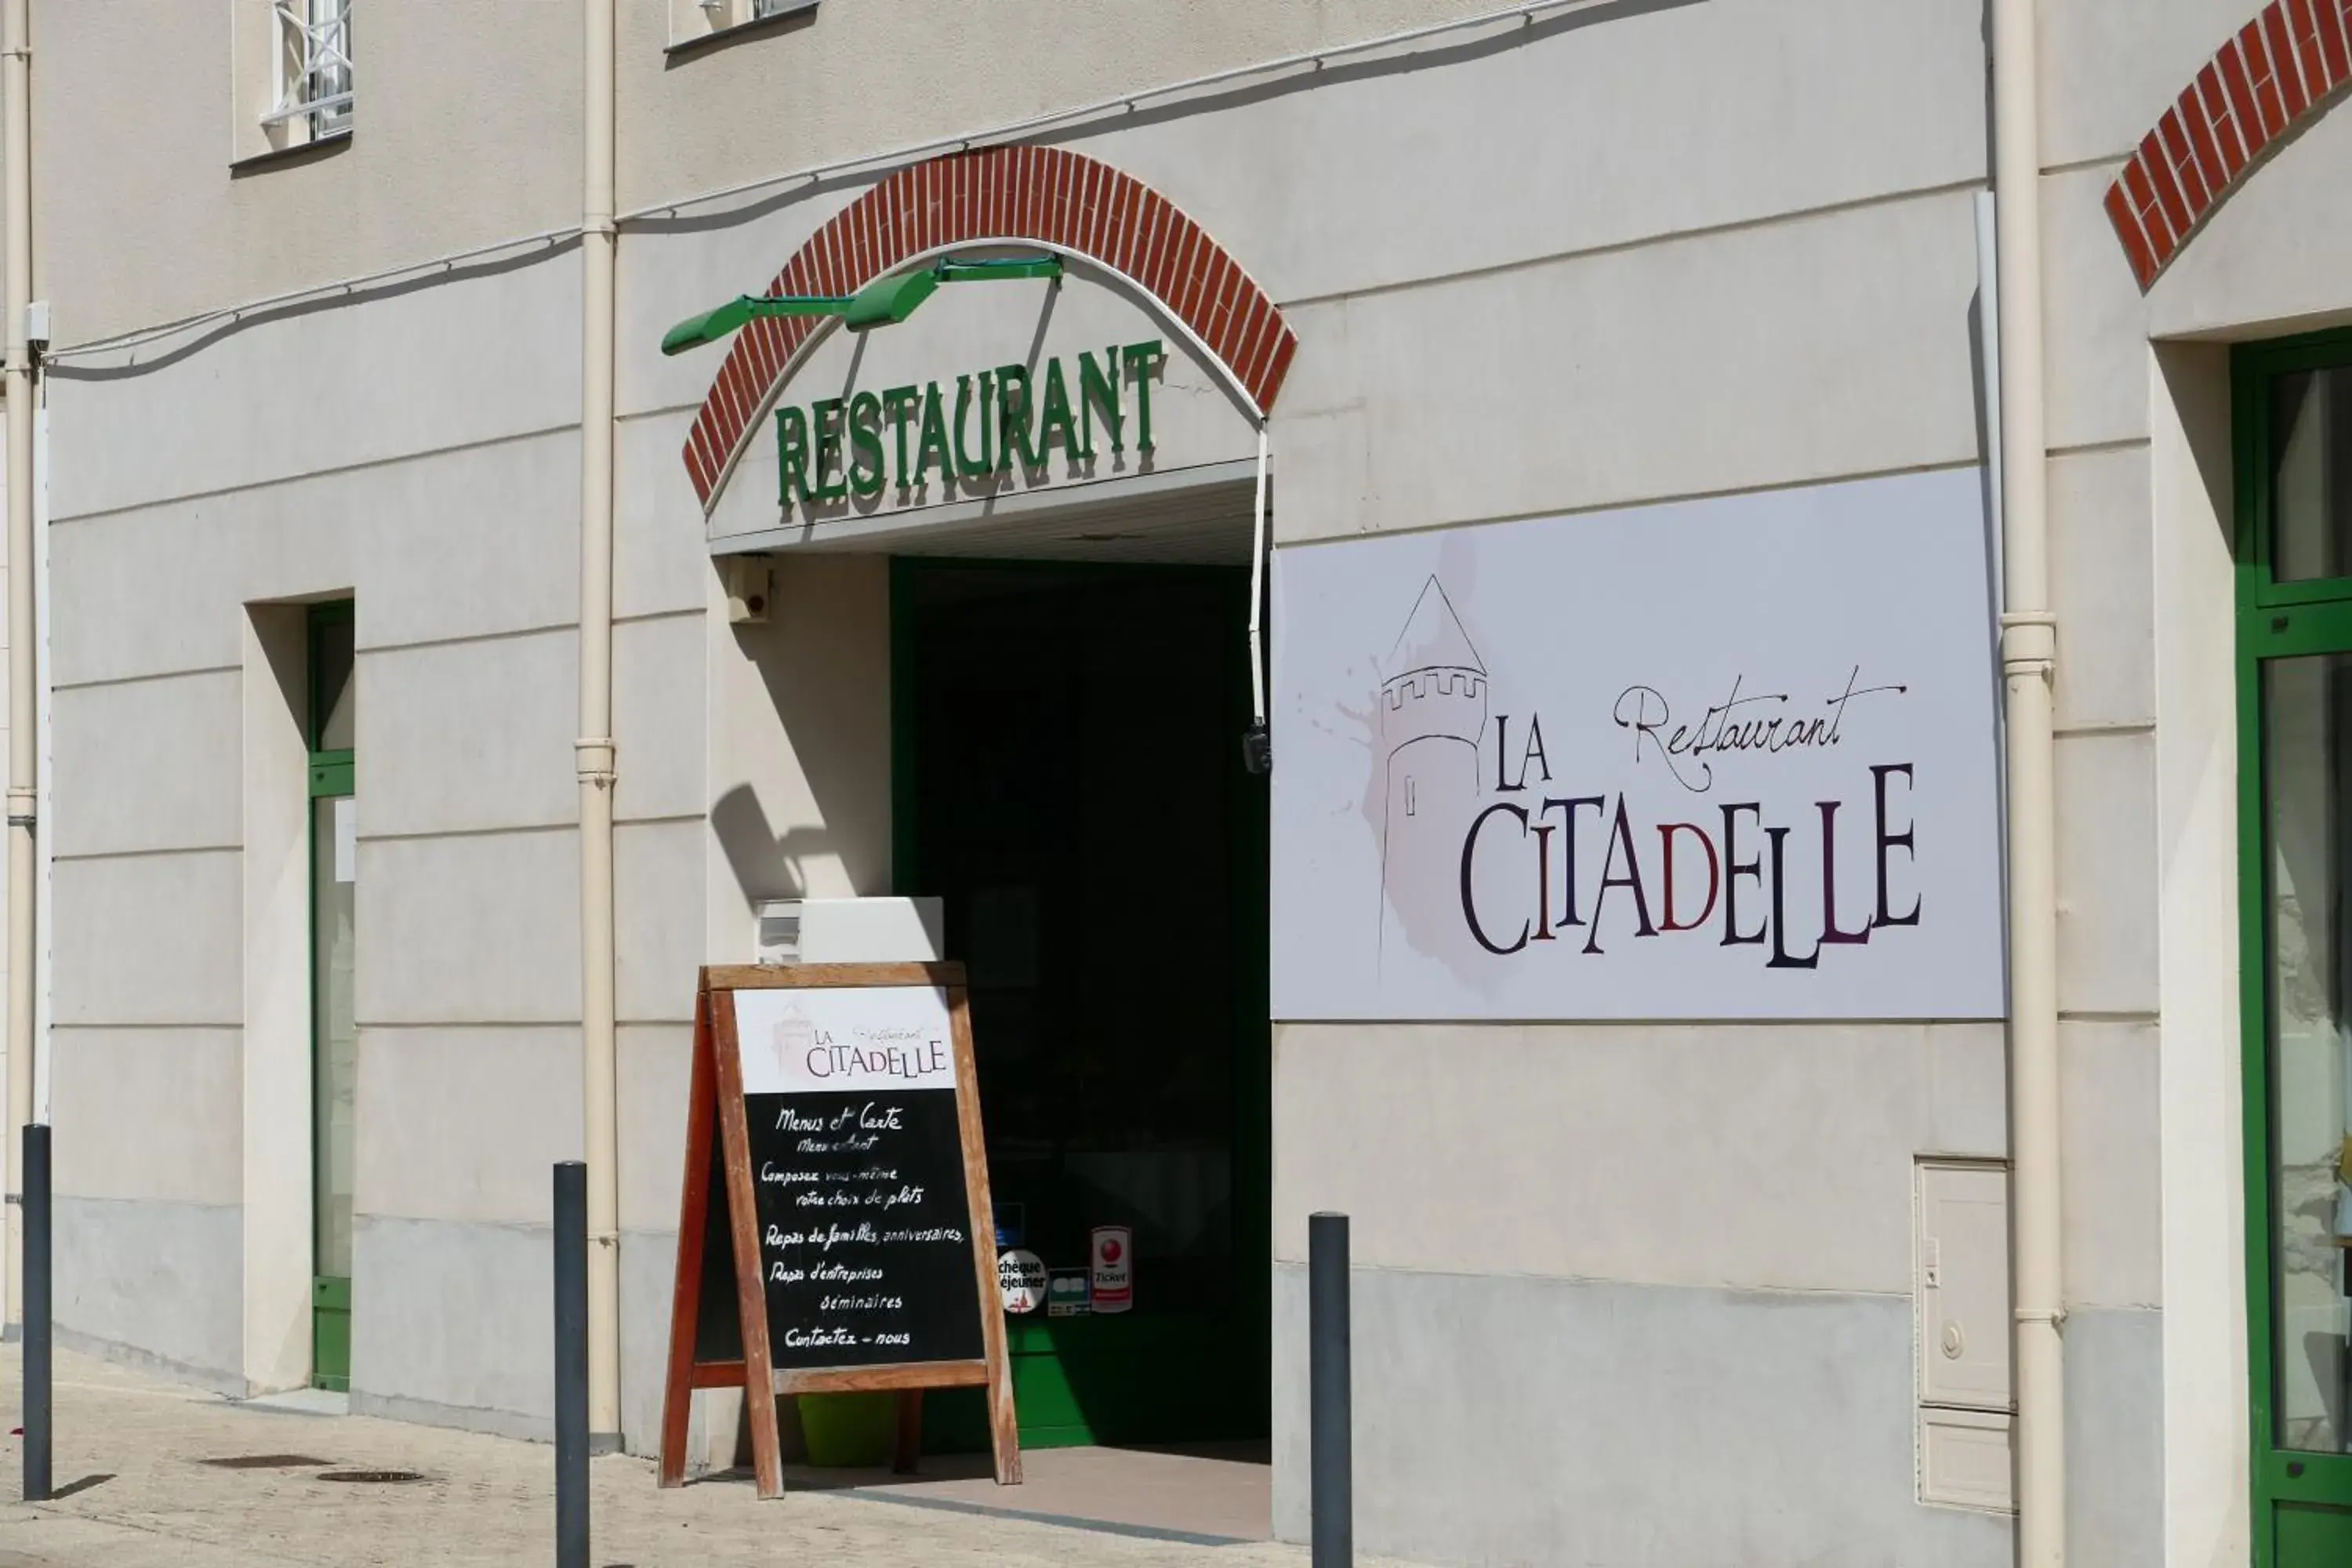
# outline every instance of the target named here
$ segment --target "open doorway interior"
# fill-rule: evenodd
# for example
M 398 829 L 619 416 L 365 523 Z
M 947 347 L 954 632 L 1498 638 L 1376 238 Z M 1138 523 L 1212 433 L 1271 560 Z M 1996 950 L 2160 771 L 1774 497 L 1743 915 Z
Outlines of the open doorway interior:
M 1267 1431 L 1268 1144 L 1265 783 L 1244 770 L 1240 740 L 1248 719 L 1246 569 L 899 560 L 894 563 L 895 878 L 900 891 L 943 899 L 948 956 L 967 963 L 1000 1244 L 1035 1252 L 1055 1275 L 1046 1307 L 1009 1325 L 1024 1446 L 1263 1441 Z M 1104 1230 L 1128 1260 L 1132 1294 L 1087 1300 Z M 940 1399 L 930 1426 L 935 1446 L 963 1446 L 977 1438 L 977 1416 Z

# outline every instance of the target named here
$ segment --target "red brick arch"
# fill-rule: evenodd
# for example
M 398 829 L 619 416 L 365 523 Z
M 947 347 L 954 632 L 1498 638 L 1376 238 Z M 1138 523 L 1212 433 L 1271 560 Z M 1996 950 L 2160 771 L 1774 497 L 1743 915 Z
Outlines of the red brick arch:
M 2352 80 L 2352 0 L 2274 0 L 2223 45 L 2145 138 L 2105 195 L 2105 208 L 2145 291 L 2209 216 L 2295 127 L 2323 112 Z
M 847 295 L 911 259 L 950 246 L 992 241 L 1032 242 L 1085 258 L 1124 277 L 1149 294 L 1223 366 L 1261 415 L 1270 410 L 1297 349 L 1297 338 L 1269 297 L 1201 226 L 1160 195 L 1132 177 L 1090 157 L 1051 147 L 1009 146 L 946 155 L 897 172 L 858 198 L 815 233 L 768 285 L 767 293 Z M 698 493 L 708 508 L 769 396 L 817 331 L 821 318 L 761 318 L 738 333 L 689 433 L 683 458 Z

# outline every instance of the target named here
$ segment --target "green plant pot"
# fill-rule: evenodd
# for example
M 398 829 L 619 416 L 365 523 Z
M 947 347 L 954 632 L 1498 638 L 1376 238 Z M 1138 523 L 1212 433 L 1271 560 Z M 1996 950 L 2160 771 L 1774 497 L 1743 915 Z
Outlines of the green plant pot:
M 896 1428 L 896 1395 L 887 1393 L 800 1395 L 798 1406 L 809 1464 L 824 1468 L 869 1468 L 887 1464 L 892 1453 Z

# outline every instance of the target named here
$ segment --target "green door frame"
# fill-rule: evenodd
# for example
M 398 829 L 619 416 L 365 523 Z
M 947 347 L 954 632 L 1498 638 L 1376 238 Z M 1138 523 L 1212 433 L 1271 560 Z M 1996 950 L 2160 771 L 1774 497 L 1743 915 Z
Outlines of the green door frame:
M 2271 942 L 2262 668 L 2268 659 L 2352 651 L 2352 577 L 2276 584 L 2270 563 L 2272 387 L 2277 377 L 2297 372 L 2352 365 L 2352 331 L 2336 331 L 2237 348 L 2232 354 L 2232 426 L 2235 479 L 2242 1060 L 2254 1568 L 2315 1568 L 2324 1560 L 2298 1542 L 2352 1536 L 2352 1455 L 2295 1452 L 2277 1445 L 2274 1248 L 2277 1195 L 2273 1176 L 2269 965 Z M 2347 1510 L 2340 1526 L 2327 1516 Z
M 1233 1160 L 1234 1256 L 1241 1268 L 1234 1317 L 1260 1326 L 1234 1349 L 1236 1379 L 1252 1390 L 1248 1420 L 1261 1433 L 1270 1426 L 1272 1270 L 1270 938 L 1266 888 L 1236 877 L 1234 941 L 1236 1071 Z M 1234 569 L 1125 563 L 893 556 L 890 581 L 892 886 L 901 897 L 921 894 L 921 847 L 918 823 L 919 750 L 913 683 L 919 586 L 925 574 L 960 569 L 1032 573 L 1039 576 L 1168 575 L 1191 572 L 1232 575 Z M 1016 1402 L 1028 1398 L 1020 1430 L 1024 1448 L 1085 1445 L 1102 1440 L 1070 1398 L 1056 1366 L 1057 1340 L 1083 1341 L 1108 1323 L 1131 1341 L 1136 1356 L 1182 1355 L 1193 1351 L 1182 1321 L 1145 1316 L 1127 1319 L 1021 1320 L 1008 1323 Z M 1265 781 L 1244 772 L 1239 721 L 1233 728 L 1231 785 L 1235 800 L 1236 855 L 1265 862 L 1268 827 Z M 1211 675 L 1237 694 L 1247 692 L 1246 604 L 1236 599 L 1234 631 Z M 940 1426 L 957 1447 L 978 1447 L 950 1421 Z M 1262 1194 L 1263 1202 L 1239 1202 L 1247 1194 Z M 1256 1049 L 1248 1048 L 1252 1029 L 1258 1030 Z
M 308 798 L 312 801 L 354 795 L 354 748 L 321 750 L 317 746 L 331 713 L 320 671 L 323 668 L 322 646 L 327 629 L 353 623 L 354 603 L 345 600 L 312 605 L 307 615 L 306 643 L 307 661 L 305 736 L 308 756 Z M 349 1389 L 352 1280 L 347 1277 L 323 1276 L 316 1272 L 317 1223 L 314 1215 L 310 1243 L 314 1252 L 312 1317 L 312 1385 L 342 1393 Z M 319 982 L 317 811 L 307 811 L 309 983 L 315 988 Z M 310 1010 L 312 1091 L 310 1104 L 312 1192 L 315 1196 L 322 1189 L 321 1172 L 327 1154 L 317 1133 L 316 1083 L 320 1049 L 315 994 Z

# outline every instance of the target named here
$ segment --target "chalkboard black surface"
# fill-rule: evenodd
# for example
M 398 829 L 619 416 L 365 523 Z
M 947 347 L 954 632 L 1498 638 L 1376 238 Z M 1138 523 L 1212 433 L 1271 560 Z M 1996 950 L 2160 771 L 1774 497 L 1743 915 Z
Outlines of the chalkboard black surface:
M 984 1352 L 954 1088 L 894 1093 L 747 1094 L 749 1131 L 772 1362 L 781 1368 L 981 1359 Z
M 691 1390 L 740 1384 L 750 1394 L 895 1390 L 899 1394 L 901 1460 L 911 1465 L 923 1388 L 986 1386 L 999 1482 L 1017 1483 L 1021 1470 L 1002 1314 L 997 1309 L 992 1214 L 962 970 L 952 963 L 706 968 L 698 994 L 660 1483 L 681 1485 Z M 748 1405 L 760 1496 L 782 1491 L 773 1400 L 753 1396 Z

